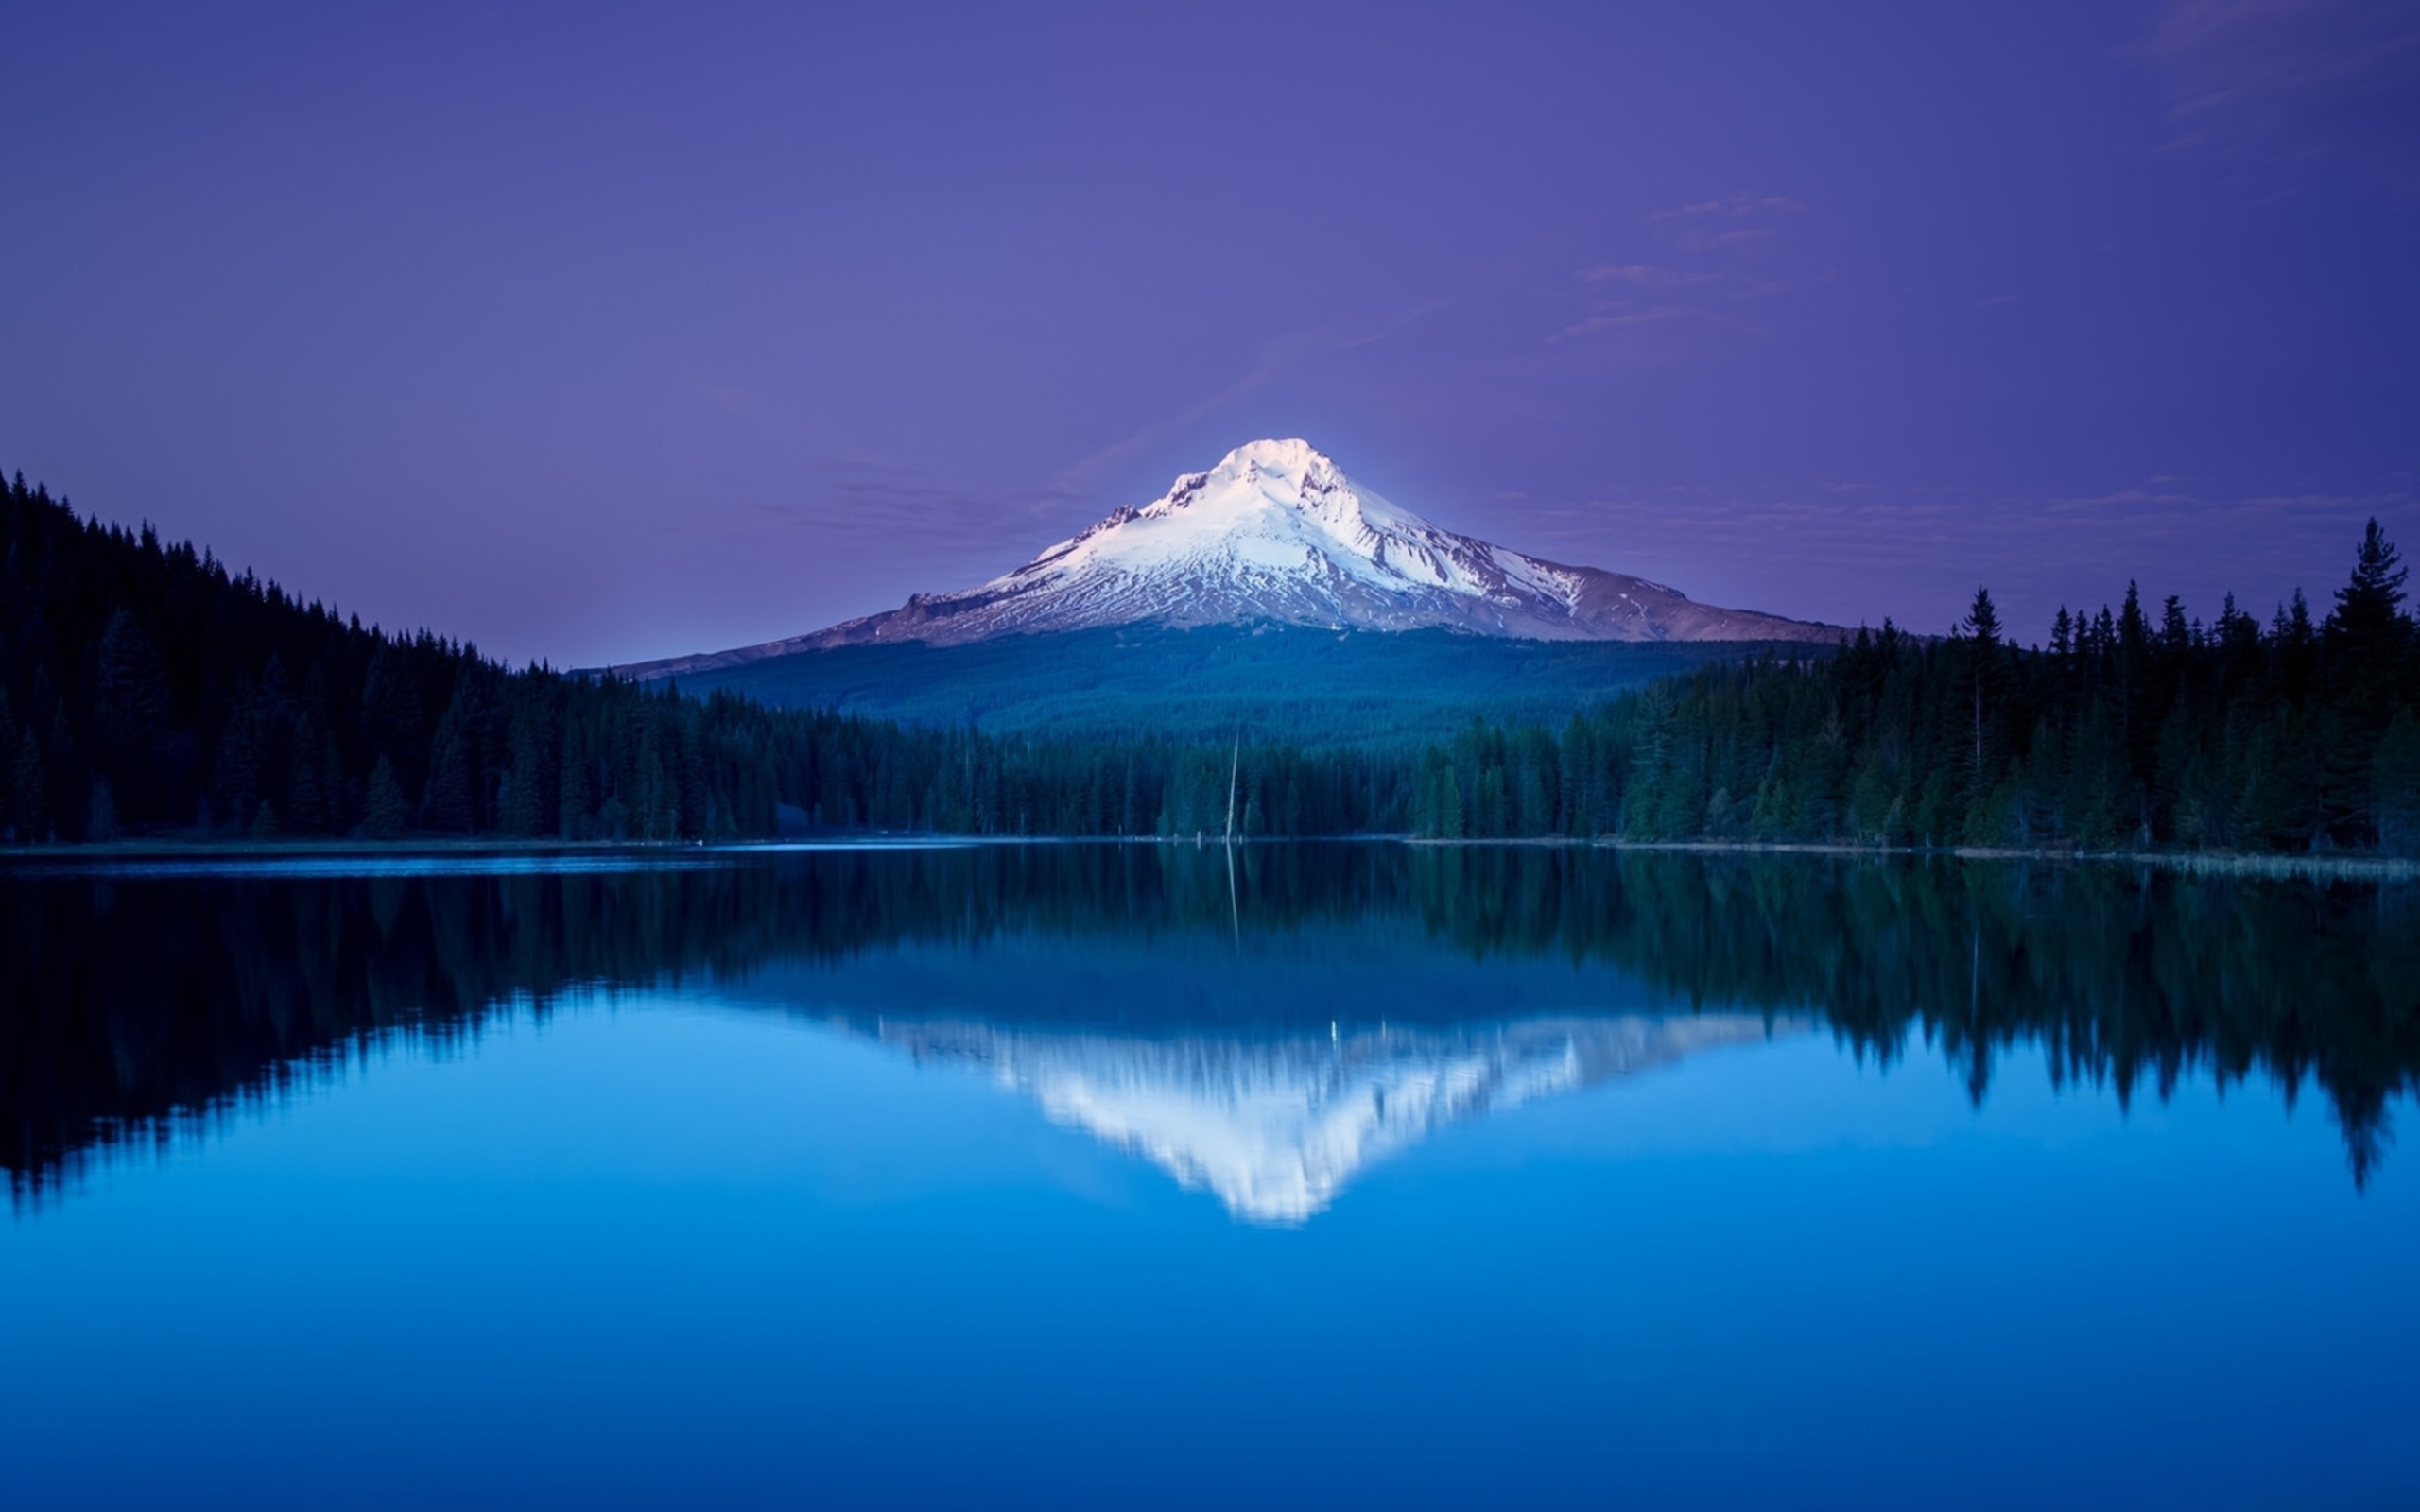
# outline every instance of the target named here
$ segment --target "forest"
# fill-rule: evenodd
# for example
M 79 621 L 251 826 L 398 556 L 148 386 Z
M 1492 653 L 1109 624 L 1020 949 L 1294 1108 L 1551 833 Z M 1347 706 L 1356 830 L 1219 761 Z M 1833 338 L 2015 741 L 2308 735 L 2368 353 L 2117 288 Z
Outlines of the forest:
M 1234 777 L 1237 826 L 1256 834 L 1398 832 L 1406 822 L 1402 765 L 1278 744 L 1001 737 L 798 710 L 769 710 L 733 695 L 686 697 L 677 688 L 505 665 L 431 632 L 396 635 L 297 598 L 188 544 L 86 519 L 20 475 L 0 498 L 0 841 L 24 845 L 148 837 L 189 839 L 497 837 L 670 842 L 870 831 L 1013 835 L 1149 835 L 1223 832 Z
M 2229 602 L 2206 624 L 2169 596 L 2154 615 L 2132 588 L 2118 610 L 2057 614 L 2047 644 L 2019 645 L 1983 591 L 1950 636 L 1860 630 L 1845 647 L 1750 650 L 1618 692 L 1560 725 L 1479 717 L 1425 747 L 1184 734 L 995 732 L 760 705 L 741 696 L 504 664 L 431 632 L 389 633 L 141 530 L 88 520 L 21 475 L 0 492 L 0 843 L 475 836 L 578 841 L 714 841 L 842 833 L 1191 837 L 1235 831 L 1248 836 L 1420 835 L 2086 850 L 2349 850 L 2420 855 L 2420 636 L 2404 609 L 2406 568 L 2374 520 L 2324 617 L 2298 594 L 2265 624 Z
M 2153 616 L 2133 586 L 2117 612 L 2057 612 L 2047 645 L 2019 646 L 2006 635 L 1987 590 L 1950 636 L 1927 639 L 1885 624 L 1827 657 L 1765 655 L 1668 678 L 1551 728 L 1476 723 L 1422 753 L 1412 805 L 1412 829 L 1438 837 L 1536 836 L 2109 850 L 2163 848 L 2252 851 L 2358 850 L 2420 855 L 2420 634 L 2403 609 L 2407 570 L 2374 519 L 2328 613 L 2317 621 L 2300 592 L 2265 625 L 2228 599 L 2214 623 L 2193 619 L 2172 595 Z

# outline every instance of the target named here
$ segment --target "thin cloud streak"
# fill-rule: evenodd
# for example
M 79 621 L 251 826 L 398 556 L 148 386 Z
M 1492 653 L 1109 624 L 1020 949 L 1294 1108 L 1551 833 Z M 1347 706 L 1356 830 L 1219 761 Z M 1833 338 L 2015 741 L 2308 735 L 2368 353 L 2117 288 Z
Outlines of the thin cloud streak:
M 1504 543 L 1558 560 L 1615 568 L 1672 583 L 1694 597 L 1842 623 L 1877 623 L 1888 612 L 1907 627 L 1935 631 L 1954 624 L 1977 584 L 1988 585 L 2020 636 L 2038 639 L 2058 606 L 2094 608 L 2119 597 L 2130 579 L 2155 597 L 2177 593 L 2196 617 L 2212 618 L 2225 593 L 2263 616 L 2299 588 L 2319 604 L 2341 583 L 2363 522 L 2374 515 L 2399 540 L 2420 540 L 2420 495 L 2407 490 L 2219 497 L 2187 491 L 2169 477 L 2132 486 L 2068 495 L 2017 497 L 1962 488 L 1907 490 L 1885 495 L 1855 482 L 1815 486 L 1816 497 L 1728 498 L 1699 488 L 1638 494 L 1614 490 L 1578 502 L 1508 512 Z M 1916 585 L 1878 604 L 1865 587 L 1879 576 Z M 2265 545 L 2256 560 L 2229 544 L 2257 539 Z M 1744 540 L 1757 543 L 1753 554 L 1735 549 Z
M 2161 16 L 2142 50 L 2167 78 L 2172 146 L 2238 145 L 2290 155 L 2345 147 L 2379 155 L 2396 176 L 2420 175 L 2420 10 L 2406 0 L 2176 0 Z
M 1738 192 L 1683 206 L 1649 212 L 1642 219 L 1652 234 L 1679 256 L 1694 260 L 1685 266 L 1635 260 L 1601 263 L 1582 269 L 1577 278 L 1590 292 L 1582 314 L 1560 329 L 1556 340 L 1582 338 L 1608 332 L 1658 328 L 1771 335 L 1771 325 L 1747 314 L 1745 306 L 1784 294 L 1788 284 L 1769 271 L 1748 270 L 1778 249 L 1778 221 L 1805 212 L 1805 203 L 1789 196 Z

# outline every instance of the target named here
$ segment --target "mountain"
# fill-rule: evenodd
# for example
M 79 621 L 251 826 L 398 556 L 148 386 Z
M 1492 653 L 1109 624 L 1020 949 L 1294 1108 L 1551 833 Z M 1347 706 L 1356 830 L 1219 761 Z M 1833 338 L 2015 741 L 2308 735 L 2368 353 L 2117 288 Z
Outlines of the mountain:
M 1675 589 L 1606 570 L 1551 562 L 1443 529 L 1355 483 L 1306 441 L 1259 440 L 1230 452 L 1213 470 L 1180 476 L 1167 493 L 1144 506 L 1121 507 L 1089 528 L 984 585 L 953 593 L 914 595 L 900 609 L 850 621 L 808 635 L 739 649 L 616 668 L 640 679 L 683 676 L 805 651 L 904 642 L 948 647 L 1011 635 L 1074 631 L 1142 624 L 1179 627 L 1262 623 L 1390 631 L 1440 627 L 1474 635 L 1544 641 L 1679 642 L 1808 642 L 1840 640 L 1837 627 L 1699 604 Z
M 1741 655 L 1739 643 L 1529 641 L 1431 628 L 1396 632 L 1262 624 L 1243 627 L 1132 625 L 1053 634 L 1011 635 L 951 645 L 883 642 L 798 652 L 683 672 L 677 685 L 687 695 L 731 692 L 769 707 L 821 710 L 935 728 L 975 728 L 1002 737 L 1025 734 L 1224 743 L 1241 730 L 1253 740 L 1285 741 L 1306 747 L 1420 746 L 1480 718 L 1561 727 L 1576 713 L 1654 679 Z

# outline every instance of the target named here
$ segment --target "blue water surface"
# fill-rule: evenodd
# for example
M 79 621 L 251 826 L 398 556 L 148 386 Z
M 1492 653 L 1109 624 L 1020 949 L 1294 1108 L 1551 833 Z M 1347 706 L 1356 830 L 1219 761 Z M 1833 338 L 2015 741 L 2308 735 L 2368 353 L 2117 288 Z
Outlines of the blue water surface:
M 964 1506 L 2414 1506 L 2420 1493 L 2406 1418 L 2420 1387 L 2420 1199 L 2394 1153 L 2351 1180 L 2343 1128 L 2308 1089 L 2184 1064 L 2166 1093 L 2075 1076 L 2021 1035 L 2002 1048 L 1979 1105 L 1968 1065 L 1924 1043 L 1880 1057 L 1805 1005 L 1698 1002 L 1618 960 L 1439 948 L 1385 995 L 1416 1015 L 1419 976 L 1503 971 L 1507 1022 L 1375 1028 L 1370 1005 L 1153 1027 L 1134 976 L 1134 928 L 858 942 L 772 972 L 745 961 L 497 1003 L 465 1033 L 364 1032 L 307 1074 L 119 1143 L 19 1204 L 0 1231 L 0 1500 L 13 1507 Z M 1397 1103 L 1472 1076 L 1593 1001 L 1651 1038 L 1634 1064 L 1565 1076 L 1539 1051 L 1529 1091 L 1431 1105 L 1293 1212 L 1294 1189 L 1237 1184 L 1340 1134 L 1288 1123 L 1294 1094 L 1375 1075 Z M 1249 995 L 1384 951 L 1400 919 L 1248 930 L 1238 909 L 1219 989 Z M 1098 1022 L 1008 1022 L 977 986 L 994 958 L 1020 1002 L 1056 961 L 1063 995 L 1115 991 Z M 1151 935 L 1180 963 L 1221 940 L 1158 920 Z M 934 1014 L 902 1029 L 901 973 L 915 966 Z M 1667 1045 L 1659 1014 L 1700 1038 Z

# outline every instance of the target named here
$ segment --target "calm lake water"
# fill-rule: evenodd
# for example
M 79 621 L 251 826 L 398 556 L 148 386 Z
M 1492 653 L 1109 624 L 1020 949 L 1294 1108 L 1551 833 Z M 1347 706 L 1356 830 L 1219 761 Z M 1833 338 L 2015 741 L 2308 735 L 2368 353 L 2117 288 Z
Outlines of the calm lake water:
M 2186 879 L 2107 867 L 1300 845 L 1212 849 L 1066 846 L 720 853 L 680 864 L 484 862 L 0 871 L 0 1150 L 15 1196 L 0 1232 L 0 1503 L 10 1507 L 977 1506 L 2420 1506 L 2410 1410 L 2420 1398 L 2420 1153 L 2394 1147 L 2420 1067 L 2420 888 Z

